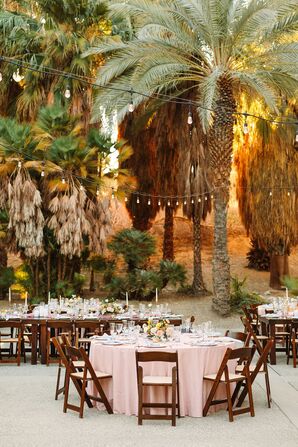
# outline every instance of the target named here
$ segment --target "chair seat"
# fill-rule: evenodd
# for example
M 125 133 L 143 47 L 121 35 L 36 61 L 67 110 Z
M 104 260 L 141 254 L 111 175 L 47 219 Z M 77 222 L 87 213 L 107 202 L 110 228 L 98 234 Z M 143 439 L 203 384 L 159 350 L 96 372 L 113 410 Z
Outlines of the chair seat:
M 84 361 L 76 360 L 78 361 L 73 361 L 73 364 L 75 368 L 84 368 L 85 364 L 85 362 Z
M 99 379 L 107 378 L 111 378 L 113 376 L 110 374 L 99 371 L 95 371 L 96 377 Z M 83 378 L 83 371 L 79 372 L 73 373 L 71 373 L 71 376 L 82 380 Z M 87 375 L 86 380 L 93 380 L 89 372 L 90 371 L 87 371 Z
M 168 376 L 144 376 L 143 379 L 143 385 L 172 385 L 172 377 Z
M 18 342 L 18 338 L 0 338 L 0 343 L 11 343 Z
M 245 379 L 245 376 L 241 374 L 239 374 L 229 373 L 229 380 L 232 381 L 239 381 Z M 215 380 L 218 374 L 210 374 L 204 376 L 204 380 L 216 381 Z M 226 381 L 224 375 L 223 375 L 220 380 L 220 382 L 224 382 Z
M 268 340 L 269 339 L 268 336 L 262 335 L 258 335 L 255 337 L 259 340 Z
M 244 367 L 244 365 L 237 365 L 235 370 L 237 374 L 238 372 L 241 373 L 243 371 Z M 249 367 L 249 371 L 252 372 L 255 370 L 256 365 L 251 364 Z M 261 365 L 260 369 L 259 370 L 260 374 L 262 372 L 264 372 L 264 365 Z
M 290 334 L 289 332 L 283 331 L 279 331 L 275 333 L 275 337 L 282 336 L 289 336 Z

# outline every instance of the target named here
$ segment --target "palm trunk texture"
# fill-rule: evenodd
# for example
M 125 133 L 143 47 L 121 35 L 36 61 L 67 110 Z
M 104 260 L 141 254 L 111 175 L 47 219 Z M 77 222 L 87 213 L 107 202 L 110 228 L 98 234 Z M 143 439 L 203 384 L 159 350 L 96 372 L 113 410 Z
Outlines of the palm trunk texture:
M 194 294 L 202 295 L 206 293 L 206 289 L 204 284 L 202 270 L 201 247 L 201 221 L 200 216 L 194 216 L 193 219 L 193 265 L 194 273 L 192 286 L 192 290 Z
M 235 110 L 235 103 L 232 90 L 229 79 L 223 77 L 220 81 L 219 86 L 219 98 L 217 101 L 213 124 L 209 136 L 210 162 L 211 169 L 210 176 L 214 189 L 214 236 L 213 259 L 213 287 L 214 291 L 213 304 L 214 309 L 223 315 L 227 315 L 230 310 L 230 268 L 227 244 L 227 213 L 228 209 L 232 151 L 233 149 L 233 113 Z
M 173 242 L 174 234 L 174 211 L 172 207 L 170 206 L 166 206 L 165 209 L 164 233 L 163 248 L 163 259 L 173 261 L 174 259 L 174 240 Z

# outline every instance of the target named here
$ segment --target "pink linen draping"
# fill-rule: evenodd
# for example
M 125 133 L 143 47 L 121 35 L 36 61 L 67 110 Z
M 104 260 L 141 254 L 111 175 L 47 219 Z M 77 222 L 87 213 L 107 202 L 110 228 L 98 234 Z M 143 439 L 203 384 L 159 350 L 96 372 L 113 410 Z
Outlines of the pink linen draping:
M 201 417 L 204 405 L 210 390 L 210 384 L 203 381 L 203 375 L 216 373 L 228 347 L 233 349 L 240 347 L 238 342 L 231 341 L 217 346 L 192 346 L 180 343 L 169 348 L 163 348 L 163 352 L 177 350 L 178 354 L 180 397 L 180 408 L 181 416 Z M 151 348 L 138 348 L 134 345 L 123 345 L 115 346 L 103 345 L 95 340 L 91 342 L 90 360 L 95 370 L 103 371 L 112 375 L 112 379 L 100 381 L 115 413 L 130 415 L 137 415 L 138 400 L 136 366 L 135 353 L 136 349 L 141 350 L 155 350 Z M 170 375 L 171 365 L 162 363 L 155 363 L 143 364 L 144 375 Z M 146 399 L 156 399 L 161 400 L 165 398 L 165 387 L 148 387 Z M 226 394 L 219 391 L 218 398 Z M 94 390 L 89 388 L 91 395 Z

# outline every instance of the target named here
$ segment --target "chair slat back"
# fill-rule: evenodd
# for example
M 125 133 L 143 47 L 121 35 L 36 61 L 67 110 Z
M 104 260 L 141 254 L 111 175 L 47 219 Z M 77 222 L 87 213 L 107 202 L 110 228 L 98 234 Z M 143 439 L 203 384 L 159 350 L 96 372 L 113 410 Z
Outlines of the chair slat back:
M 156 362 L 154 361 L 172 363 L 177 363 L 178 359 L 178 357 L 177 352 L 170 352 L 150 351 L 146 351 L 142 352 L 136 351 L 136 357 L 137 363 L 150 362 Z
M 249 333 L 246 333 L 238 331 L 234 332 L 234 331 L 227 330 L 225 334 L 226 337 L 228 337 L 232 338 L 236 340 L 242 341 L 244 344 L 244 346 L 249 346 L 249 343 L 251 336 Z

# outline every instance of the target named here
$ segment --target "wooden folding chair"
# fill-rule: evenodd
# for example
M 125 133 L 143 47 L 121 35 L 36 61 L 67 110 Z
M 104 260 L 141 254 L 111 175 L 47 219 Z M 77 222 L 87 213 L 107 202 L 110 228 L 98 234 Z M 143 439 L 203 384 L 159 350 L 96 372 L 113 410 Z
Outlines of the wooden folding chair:
M 231 423 L 236 415 L 249 412 L 252 417 L 255 415 L 249 369 L 252 353 L 252 349 L 247 347 L 243 347 L 245 348 L 233 349 L 228 348 L 217 373 L 204 376 L 204 380 L 213 383 L 210 392 L 203 410 L 203 416 L 206 417 L 210 406 L 228 402 L 229 420 Z M 231 384 L 240 382 L 245 382 L 247 387 L 249 398 L 249 407 L 233 409 L 233 405 L 231 393 Z M 228 362 L 235 360 L 244 365 L 241 374 L 229 373 Z M 227 398 L 223 399 L 214 399 L 217 390 L 220 384 L 225 385 Z
M 108 413 L 112 415 L 113 411 L 103 390 L 100 381 L 104 379 L 111 379 L 113 375 L 103 372 L 94 370 L 91 364 L 87 354 L 83 348 L 78 348 L 66 346 L 66 353 L 69 357 L 70 363 L 75 370 L 74 363 L 76 361 L 83 361 L 84 365 L 83 370 L 79 372 L 74 372 L 67 368 L 66 371 L 66 375 L 64 399 L 64 407 L 63 411 L 66 413 L 68 409 L 79 412 L 80 419 L 84 417 L 83 416 L 85 397 L 87 394 L 86 389 L 87 383 L 92 381 L 100 397 L 88 395 L 89 399 L 103 403 Z M 80 406 L 76 406 L 68 403 L 70 379 L 74 382 L 78 382 L 81 387 L 81 395 Z
M 254 364 L 250 363 L 249 368 L 251 383 L 252 384 L 259 373 L 264 374 L 265 380 L 268 408 L 272 407 L 271 406 L 271 393 L 269 377 L 268 366 L 267 360 L 273 345 L 274 341 L 273 339 L 268 339 L 264 348 L 262 346 L 250 323 L 247 320 L 246 324 L 247 326 L 247 330 L 251 335 L 251 339 L 259 356 L 258 361 Z M 241 393 L 236 406 L 239 407 L 241 406 L 247 394 L 247 390 L 244 384 L 239 384 L 238 383 L 233 394 L 233 401 L 235 401 L 239 391 L 242 385 L 244 385 L 244 389 Z M 242 365 L 238 365 L 236 368 L 236 372 L 241 373 L 242 371 Z
M 179 381 L 178 358 L 177 352 L 157 352 L 153 351 L 145 352 L 138 352 L 137 350 L 136 355 L 137 378 L 138 388 L 138 424 L 142 425 L 144 419 L 164 419 L 172 421 L 172 426 L 176 426 L 176 411 L 178 408 L 178 417 L 180 417 Z M 143 402 L 143 388 L 150 386 L 157 386 L 172 387 L 172 402 L 170 403 L 163 402 L 159 403 L 147 402 Z M 148 362 L 164 362 L 174 364 L 171 376 L 143 376 L 143 367 L 139 364 Z M 167 409 L 171 408 L 171 415 L 161 415 L 143 414 L 143 408 L 163 408 Z
M 62 363 L 66 371 L 68 370 L 69 374 L 68 377 L 70 377 L 70 374 L 77 372 L 78 368 L 80 371 L 83 363 L 84 362 L 80 362 L 80 364 L 76 364 L 74 361 L 70 361 L 66 352 L 65 344 L 61 337 L 53 337 L 52 341 L 58 353 Z M 82 383 L 78 380 L 72 382 L 76 388 L 81 398 L 82 390 Z M 65 390 L 66 374 L 65 375 L 64 386 L 57 395 L 57 387 L 59 390 L 58 381 L 57 382 L 55 396 L 56 401 L 58 396 L 62 391 L 64 393 Z M 85 400 L 89 408 L 94 408 L 88 395 L 85 395 Z
M 68 336 L 71 341 L 73 337 L 73 323 L 70 321 L 61 321 L 57 320 L 53 321 L 48 320 L 46 324 L 47 325 L 47 329 L 46 352 L 46 363 L 48 367 L 50 363 L 55 363 L 59 362 L 59 356 L 53 356 L 51 351 L 52 345 L 52 337 L 58 337 L 64 334 Z
M 23 324 L 19 321 L 0 321 L 0 340 L 0 344 L 8 345 L 5 355 L 8 357 L 6 358 L 2 358 L 1 348 L 0 351 L 0 363 L 17 363 L 18 366 L 20 366 L 23 338 Z M 1 330 L 6 328 L 10 328 L 10 333 L 5 333 L 1 332 Z M 14 345 L 16 348 L 16 353 L 14 357 L 13 350 Z

